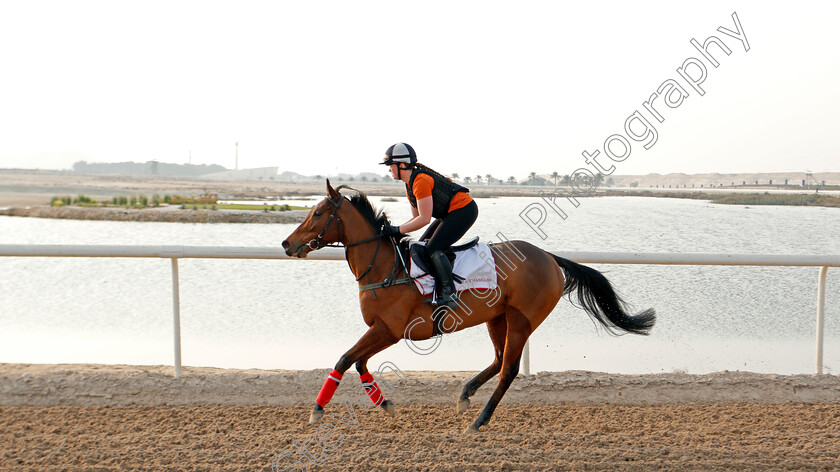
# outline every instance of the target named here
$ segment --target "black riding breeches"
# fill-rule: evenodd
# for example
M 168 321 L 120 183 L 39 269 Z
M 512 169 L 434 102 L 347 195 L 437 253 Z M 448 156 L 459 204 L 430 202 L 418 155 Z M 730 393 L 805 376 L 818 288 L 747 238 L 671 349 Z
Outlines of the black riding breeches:
M 463 237 L 476 220 L 478 215 L 478 207 L 474 200 L 465 206 L 450 213 L 443 218 L 437 219 L 429 226 L 420 238 L 421 240 L 428 239 L 426 247 L 429 254 L 439 250 L 444 250 L 450 247 L 462 237 Z

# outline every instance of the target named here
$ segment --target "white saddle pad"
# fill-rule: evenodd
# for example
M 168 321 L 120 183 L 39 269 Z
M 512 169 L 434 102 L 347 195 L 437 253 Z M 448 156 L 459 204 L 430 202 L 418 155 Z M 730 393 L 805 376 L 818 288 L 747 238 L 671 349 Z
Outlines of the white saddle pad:
M 453 273 L 464 278 L 464 282 L 455 282 L 457 292 L 472 289 L 489 289 L 493 290 L 497 288 L 497 276 L 494 257 L 488 245 L 484 243 L 478 243 L 477 245 L 464 251 L 456 252 L 456 257 L 453 267 Z M 434 278 L 417 267 L 412 260 L 410 270 L 410 274 L 420 292 L 424 295 L 428 295 L 434 293 L 435 283 Z M 425 242 L 412 241 L 410 245 L 417 244 L 425 245 Z

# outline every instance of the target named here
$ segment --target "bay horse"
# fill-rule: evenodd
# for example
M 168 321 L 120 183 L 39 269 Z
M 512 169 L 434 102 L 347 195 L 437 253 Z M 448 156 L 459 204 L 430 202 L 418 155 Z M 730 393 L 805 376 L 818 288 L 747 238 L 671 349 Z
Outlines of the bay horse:
M 433 308 L 416 288 L 406 272 L 399 246 L 393 238 L 381 236 L 381 228 L 389 222 L 386 214 L 373 208 L 366 196 L 360 191 L 348 198 L 339 194 L 344 185 L 334 189 L 327 179 L 327 196 L 313 208 L 302 223 L 281 243 L 288 256 L 303 258 L 310 252 L 332 244 L 343 245 L 348 263 L 360 286 L 360 305 L 364 322 L 369 328 L 353 347 L 341 356 L 317 397 L 310 419 L 311 424 L 319 420 L 345 372 L 354 364 L 371 400 L 391 415 L 395 414 L 394 403 L 385 399 L 367 367 L 368 359 L 404 338 L 411 341 L 429 339 L 443 332 L 453 332 L 486 323 L 495 351 L 493 363 L 465 384 L 456 405 L 457 414 L 469 408 L 469 398 L 490 379 L 500 373 L 497 387 L 475 422 L 464 432 L 476 432 L 490 421 L 496 407 L 518 373 L 522 351 L 527 339 L 552 311 L 564 293 L 577 292 L 577 304 L 612 334 L 623 332 L 647 335 L 655 323 L 655 310 L 648 309 L 632 316 L 607 279 L 599 271 L 554 255 L 527 242 L 515 240 L 489 245 L 497 265 L 498 287 L 494 303 L 487 303 L 487 295 L 475 290 L 461 291 L 458 306 L 453 310 L 447 307 Z

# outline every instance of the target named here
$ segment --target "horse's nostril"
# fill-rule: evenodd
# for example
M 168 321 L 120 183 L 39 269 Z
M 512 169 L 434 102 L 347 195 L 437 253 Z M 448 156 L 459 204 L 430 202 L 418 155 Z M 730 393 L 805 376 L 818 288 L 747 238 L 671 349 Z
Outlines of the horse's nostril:
M 289 244 L 288 240 L 284 240 L 281 245 L 284 249 L 288 249 L 290 246 L 290 242 Z

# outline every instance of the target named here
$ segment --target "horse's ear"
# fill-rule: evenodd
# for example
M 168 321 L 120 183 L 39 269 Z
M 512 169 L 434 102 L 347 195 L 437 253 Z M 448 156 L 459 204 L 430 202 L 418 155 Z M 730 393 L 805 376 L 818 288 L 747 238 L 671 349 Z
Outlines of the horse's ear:
M 326 179 L 326 181 L 328 196 L 332 199 L 336 201 L 340 199 L 340 195 L 331 185 L 329 179 Z

